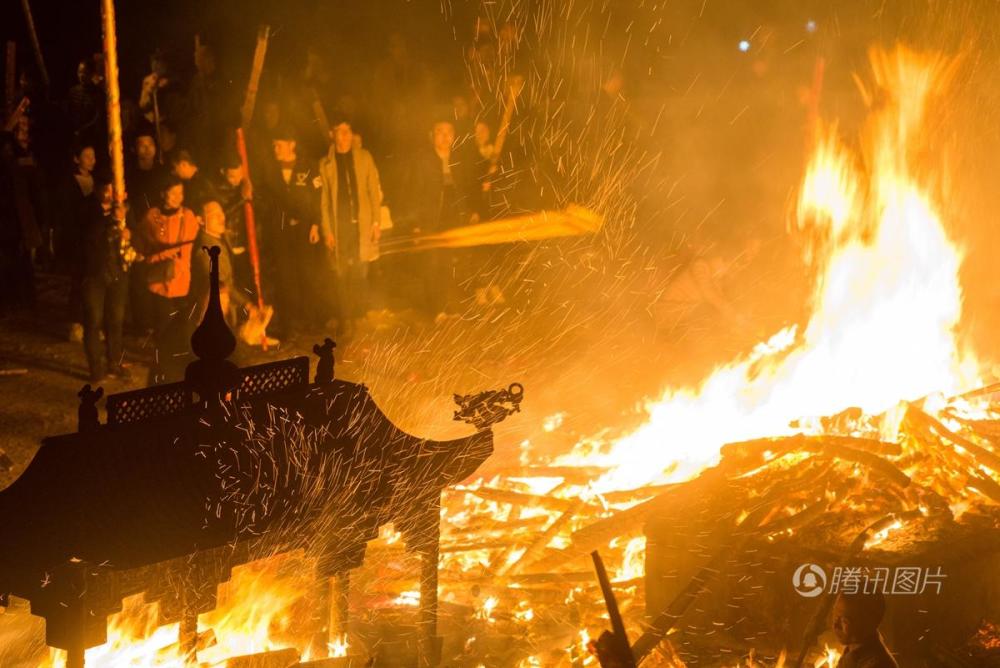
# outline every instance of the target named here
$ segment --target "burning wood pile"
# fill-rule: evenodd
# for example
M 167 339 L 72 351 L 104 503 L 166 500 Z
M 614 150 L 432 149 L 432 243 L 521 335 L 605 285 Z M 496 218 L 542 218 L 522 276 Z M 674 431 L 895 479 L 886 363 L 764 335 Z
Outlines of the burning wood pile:
M 633 634 L 636 658 L 658 659 L 665 665 L 683 665 L 683 658 L 702 658 L 692 665 L 736 665 L 756 649 L 759 665 L 774 665 L 780 656 L 801 652 L 808 666 L 821 665 L 826 652 L 814 643 L 827 620 L 824 613 L 797 636 L 739 636 L 748 626 L 773 633 L 778 625 L 754 618 L 754 590 L 716 592 L 711 580 L 737 573 L 759 585 L 747 572 L 748 563 L 782 554 L 782 561 L 859 564 L 872 567 L 901 563 L 954 562 L 956 555 L 1000 554 L 1000 488 L 992 476 L 1000 476 L 1000 406 L 987 395 L 955 399 L 932 413 L 926 401 L 902 405 L 875 417 L 854 409 L 821 421 L 822 432 L 732 443 L 721 448 L 721 462 L 691 481 L 608 493 L 588 492 L 589 485 L 605 471 L 594 467 L 525 466 L 446 494 L 442 551 L 444 601 L 465 628 L 478 626 L 464 649 L 488 665 L 594 665 L 585 645 L 607 625 L 599 587 L 589 567 L 589 552 L 598 549 L 613 566 L 612 581 Z M 721 626 L 708 634 L 691 619 L 703 605 Z M 778 573 L 782 593 L 793 593 L 788 565 Z M 795 611 L 807 617 L 817 611 L 801 605 Z M 708 646 L 719 663 L 704 663 Z M 684 578 L 684 561 L 694 566 Z
M 855 77 L 869 116 L 851 144 L 819 117 L 820 76 L 812 92 L 812 154 L 806 166 L 792 228 L 803 240 L 814 285 L 809 322 L 780 331 L 743 358 L 718 368 L 696 388 L 672 389 L 648 405 L 648 423 L 621 437 L 574 438 L 570 454 L 544 460 L 527 442 L 520 464 L 447 493 L 443 504 L 442 601 L 462 642 L 444 651 L 458 665 L 575 666 L 596 664 L 586 647 L 608 624 L 588 555 L 598 549 L 607 560 L 638 659 L 670 666 L 835 665 L 837 652 L 823 635 L 831 596 L 815 601 L 793 588 L 797 566 L 811 566 L 838 579 L 851 567 L 877 576 L 890 567 L 919 567 L 924 577 L 918 597 L 891 621 L 894 651 L 951 666 L 984 665 L 976 653 L 989 645 L 997 616 L 997 555 L 1000 551 L 1000 412 L 994 385 L 983 389 L 979 364 L 957 341 L 963 296 L 959 275 L 962 253 L 942 224 L 943 182 L 933 143 L 940 129 L 930 111 L 956 73 L 955 59 L 899 49 L 871 49 L 871 81 Z M 546 423 L 546 432 L 558 432 L 561 414 Z

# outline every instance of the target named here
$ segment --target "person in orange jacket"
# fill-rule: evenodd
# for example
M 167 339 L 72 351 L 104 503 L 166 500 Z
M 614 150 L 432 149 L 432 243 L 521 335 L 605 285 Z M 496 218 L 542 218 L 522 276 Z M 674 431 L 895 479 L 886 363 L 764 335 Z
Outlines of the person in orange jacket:
M 191 257 L 193 245 L 200 228 L 199 221 L 191 210 L 184 207 L 184 186 L 178 177 L 169 176 L 161 189 L 159 204 L 147 210 L 137 239 L 139 251 L 144 255 L 147 268 L 147 288 L 152 293 L 154 332 L 156 359 L 150 384 L 179 380 L 182 375 L 187 347 L 186 336 L 188 329 L 188 300 L 191 282 Z

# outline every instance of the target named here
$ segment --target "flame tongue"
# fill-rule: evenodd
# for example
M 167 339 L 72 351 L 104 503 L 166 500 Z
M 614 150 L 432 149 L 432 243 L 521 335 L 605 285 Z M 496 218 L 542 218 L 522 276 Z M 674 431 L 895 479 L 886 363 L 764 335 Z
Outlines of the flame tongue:
M 900 400 L 967 389 L 977 382 L 975 360 L 961 353 L 954 334 L 961 315 L 962 293 L 959 277 L 962 255 L 945 230 L 925 179 L 934 171 L 922 142 L 932 97 L 944 92 L 956 64 L 953 59 L 918 54 L 901 47 L 889 52 L 877 48 L 869 52 L 874 81 L 871 91 L 861 90 L 869 106 L 869 118 L 860 136 L 860 150 L 854 153 L 838 138 L 836 125 L 818 127 L 814 151 L 805 172 L 797 208 L 797 227 L 810 238 L 805 259 L 816 268 L 812 314 L 801 335 L 792 327 L 778 333 L 746 359 L 720 367 L 697 389 L 669 389 L 660 400 L 649 405 L 649 422 L 601 456 L 573 454 L 560 463 L 597 464 L 614 469 L 596 484 L 599 491 L 633 488 L 659 480 L 685 480 L 717 462 L 719 447 L 726 442 L 788 433 L 790 421 L 804 417 L 830 415 L 855 405 L 872 414 L 887 410 Z

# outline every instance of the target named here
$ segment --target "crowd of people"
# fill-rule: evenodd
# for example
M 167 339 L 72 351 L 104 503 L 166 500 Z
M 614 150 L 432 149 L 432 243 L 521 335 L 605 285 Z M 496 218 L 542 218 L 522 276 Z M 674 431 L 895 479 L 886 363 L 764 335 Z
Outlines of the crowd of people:
M 27 82 L 8 103 L 7 127 L 0 142 L 0 313 L 35 307 L 35 272 L 39 267 L 69 276 L 65 318 L 69 338 L 83 342 L 91 381 L 132 375 L 122 353 L 124 327 L 156 342 L 150 383 L 173 381 L 182 376 L 188 337 L 207 304 L 209 261 L 201 247 L 219 245 L 223 308 L 233 327 L 256 322 L 271 342 L 326 330 L 348 339 L 373 305 L 372 273 L 386 233 L 401 237 L 431 233 L 503 215 L 518 190 L 510 186 L 510 174 L 524 169 L 504 168 L 494 143 L 497 121 L 479 102 L 474 86 L 432 101 L 402 37 L 393 36 L 373 84 L 393 100 L 364 115 L 350 94 L 324 101 L 329 76 L 317 51 L 309 49 L 303 70 L 292 84 L 262 89 L 242 147 L 238 137 L 244 93 L 221 75 L 212 45 L 195 40 L 192 75 L 185 80 L 177 66 L 157 51 L 135 96 L 123 89 L 121 119 L 126 160 L 124 205 L 119 205 L 112 186 L 104 59 L 99 53 L 79 62 L 76 85 L 38 114 Z M 391 281 L 405 285 L 414 309 L 433 318 L 455 307 L 454 258 L 432 251 L 391 271 Z M 36 140 L 56 142 L 60 160 L 43 159 Z M 406 101 L 419 96 L 428 114 L 407 113 Z M 248 237 L 247 215 L 254 216 L 255 240 Z M 377 160 L 364 144 L 371 139 L 379 147 Z M 259 263 L 253 263 L 252 242 L 259 248 Z M 509 146 L 502 157 L 515 161 Z

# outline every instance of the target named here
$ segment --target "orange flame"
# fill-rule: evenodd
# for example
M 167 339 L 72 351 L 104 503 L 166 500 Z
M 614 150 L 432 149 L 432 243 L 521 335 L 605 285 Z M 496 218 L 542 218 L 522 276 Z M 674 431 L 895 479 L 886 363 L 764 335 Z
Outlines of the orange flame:
M 746 357 L 718 368 L 698 388 L 671 388 L 648 406 L 649 422 L 602 454 L 574 452 L 559 463 L 598 465 L 613 469 L 594 485 L 598 492 L 689 479 L 717 461 L 722 443 L 789 433 L 791 420 L 833 414 L 853 405 L 877 414 L 901 401 L 939 392 L 953 394 L 978 384 L 976 359 L 960 350 L 954 330 L 960 321 L 963 297 L 959 274 L 963 253 L 947 234 L 928 181 L 933 169 L 922 141 L 932 97 L 945 91 L 956 62 L 939 55 L 922 55 L 900 47 L 892 51 L 873 49 L 870 53 L 874 93 L 862 91 L 870 105 L 869 117 L 854 153 L 839 139 L 835 126 L 821 128 L 800 189 L 795 225 L 812 237 L 805 257 L 817 270 L 809 322 L 800 333 L 794 326 L 780 331 Z

